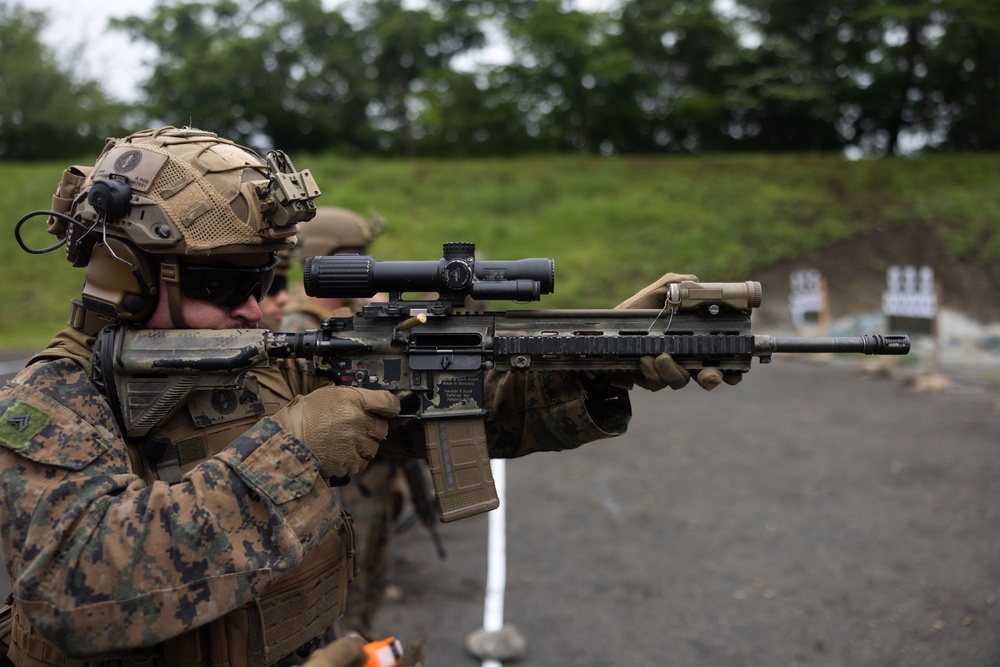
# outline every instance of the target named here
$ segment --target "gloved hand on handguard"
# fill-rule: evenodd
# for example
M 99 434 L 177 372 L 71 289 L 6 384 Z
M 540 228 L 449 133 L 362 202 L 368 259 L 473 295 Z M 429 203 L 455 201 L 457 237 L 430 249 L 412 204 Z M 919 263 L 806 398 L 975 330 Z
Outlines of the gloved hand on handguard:
M 669 354 L 661 354 L 655 357 L 642 357 L 639 362 L 641 374 L 635 378 L 636 384 L 650 391 L 658 391 L 666 387 L 680 389 L 687 385 L 692 376 L 690 372 L 676 363 Z M 619 304 L 616 308 L 635 309 L 663 309 L 671 284 L 683 281 L 697 281 L 697 277 L 689 274 L 666 273 L 662 277 Z M 702 368 L 693 375 L 697 384 L 706 390 L 710 390 L 723 383 L 734 385 L 742 381 L 742 373 L 725 373 L 715 368 Z

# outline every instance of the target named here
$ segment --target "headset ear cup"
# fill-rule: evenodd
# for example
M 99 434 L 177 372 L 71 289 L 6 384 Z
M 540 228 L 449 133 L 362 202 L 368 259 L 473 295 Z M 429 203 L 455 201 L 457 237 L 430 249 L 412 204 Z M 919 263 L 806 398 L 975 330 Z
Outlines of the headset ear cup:
M 131 323 L 145 321 L 150 317 L 157 304 L 159 279 L 153 261 L 148 255 L 137 250 L 131 243 L 115 238 L 108 238 L 105 242 L 96 244 L 90 254 L 90 260 L 87 265 L 82 301 L 85 308 L 107 318 Z
M 112 179 L 100 179 L 95 181 L 91 187 L 88 197 L 88 202 L 98 213 L 103 215 L 106 221 L 115 221 L 127 216 L 131 209 L 131 187 L 123 181 Z

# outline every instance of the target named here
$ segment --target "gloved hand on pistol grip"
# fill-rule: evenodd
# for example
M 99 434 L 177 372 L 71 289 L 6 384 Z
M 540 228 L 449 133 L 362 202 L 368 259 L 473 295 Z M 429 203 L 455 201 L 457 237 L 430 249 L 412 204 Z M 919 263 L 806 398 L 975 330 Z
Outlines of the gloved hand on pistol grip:
M 340 386 L 327 386 L 297 397 L 271 417 L 311 449 L 321 461 L 321 473 L 324 478 L 351 476 L 363 471 L 377 452 L 379 444 L 388 434 L 388 419 L 399 414 L 400 407 L 397 397 L 388 391 L 379 391 Z
M 635 383 L 646 390 L 655 391 L 668 387 L 676 390 L 682 388 L 688 384 L 692 376 L 691 372 L 677 364 L 669 354 L 661 354 L 655 357 L 642 357 L 639 361 L 641 374 L 635 376 Z M 697 276 L 690 274 L 666 273 L 657 280 L 621 303 L 615 308 L 660 310 L 664 308 L 671 284 L 686 281 L 697 281 Z M 742 373 L 734 372 L 724 373 L 716 368 L 703 368 L 694 373 L 696 384 L 709 391 L 722 383 L 734 385 L 742 381 Z M 669 314 L 664 316 L 669 322 Z

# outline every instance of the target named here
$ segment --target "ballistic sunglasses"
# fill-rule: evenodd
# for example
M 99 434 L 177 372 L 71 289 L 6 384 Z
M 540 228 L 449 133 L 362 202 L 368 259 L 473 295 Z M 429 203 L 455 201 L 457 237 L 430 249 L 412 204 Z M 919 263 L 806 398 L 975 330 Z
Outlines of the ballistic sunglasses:
M 266 264 L 254 267 L 248 267 L 225 264 L 182 264 L 180 268 L 180 290 L 183 295 L 189 298 L 205 301 L 228 308 L 234 308 L 244 303 L 251 295 L 259 302 L 271 287 L 279 260 L 273 253 Z

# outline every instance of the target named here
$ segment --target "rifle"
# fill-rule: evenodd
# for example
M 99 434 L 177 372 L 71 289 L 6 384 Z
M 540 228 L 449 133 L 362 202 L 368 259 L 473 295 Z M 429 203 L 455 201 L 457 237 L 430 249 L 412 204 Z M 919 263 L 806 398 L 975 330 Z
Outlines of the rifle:
M 501 312 L 471 312 L 465 309 L 466 299 L 536 301 L 554 290 L 554 260 L 535 258 L 505 262 L 476 260 L 474 243 L 447 243 L 439 261 L 380 261 L 361 255 L 316 256 L 305 260 L 304 289 L 312 297 L 368 298 L 387 291 L 388 301 L 371 303 L 355 316 L 325 319 L 320 329 L 296 333 L 261 330 L 140 330 L 116 326 L 103 329 L 94 347 L 94 382 L 104 391 L 129 437 L 141 437 L 172 414 L 190 391 L 213 388 L 238 388 L 244 372 L 278 358 L 306 358 L 314 372 L 344 385 L 417 394 L 421 404 L 415 415 L 423 422 L 429 463 L 440 521 L 447 522 L 488 511 L 499 505 L 490 467 L 485 435 L 484 380 L 488 371 L 545 371 L 637 372 L 640 357 L 666 353 L 690 372 L 713 367 L 724 373 L 747 373 L 754 357 L 767 364 L 773 354 L 838 352 L 903 355 L 909 353 L 910 340 L 904 335 L 866 335 L 854 337 L 776 337 L 751 333 L 751 311 L 762 303 L 760 282 L 704 283 L 689 281 L 671 284 L 664 309 L 516 310 Z M 437 293 L 437 298 L 404 299 L 410 293 Z

